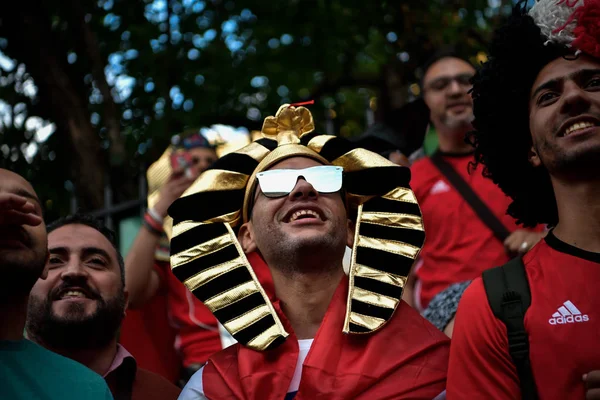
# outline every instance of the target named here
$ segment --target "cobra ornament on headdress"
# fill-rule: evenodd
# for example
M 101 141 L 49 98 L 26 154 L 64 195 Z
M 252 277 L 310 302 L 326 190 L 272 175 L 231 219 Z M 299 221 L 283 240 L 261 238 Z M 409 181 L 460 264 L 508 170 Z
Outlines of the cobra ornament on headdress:
M 424 242 L 424 233 L 420 210 L 415 197 L 409 186 L 410 172 L 408 168 L 399 166 L 376 154 L 355 146 L 347 140 L 331 135 L 314 134 L 314 121 L 308 109 L 286 105 L 280 107 L 276 115 L 265 120 L 262 131 L 263 138 L 221 158 L 194 183 L 168 210 L 174 221 L 171 245 L 171 264 L 173 273 L 197 297 L 202 301 L 240 344 L 259 351 L 274 348 L 284 340 L 288 335 L 263 286 L 252 268 L 237 239 L 238 228 L 248 220 L 249 200 L 255 194 L 256 174 L 287 158 L 308 157 L 325 164 L 344 167 L 344 185 L 349 207 L 356 212 L 355 238 L 349 274 L 349 291 L 343 332 L 353 334 L 367 334 L 382 328 L 391 317 L 399 304 L 408 274 Z
M 528 13 L 541 30 L 542 34 L 546 39 L 546 43 L 551 42 L 563 45 L 596 58 L 600 58 L 600 0 L 538 0 Z

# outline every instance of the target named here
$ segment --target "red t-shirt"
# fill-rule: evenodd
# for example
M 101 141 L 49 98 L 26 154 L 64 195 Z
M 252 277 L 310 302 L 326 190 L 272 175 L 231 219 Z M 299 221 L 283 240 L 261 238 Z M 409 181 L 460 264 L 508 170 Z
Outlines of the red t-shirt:
M 583 251 L 560 241 L 550 232 L 547 237 L 523 257 L 531 290 L 532 302 L 526 313 L 524 322 L 529 339 L 532 370 L 540 399 L 569 399 L 580 400 L 586 398 L 582 375 L 591 371 L 600 369 L 600 298 L 597 294 L 600 280 L 600 254 Z M 458 308 L 452 340 L 447 390 L 447 399 L 520 399 L 518 375 L 508 351 L 506 328 L 502 322 L 495 318 L 489 306 L 482 281 L 479 277 L 465 291 Z
M 483 223 L 470 206 L 428 158 L 422 158 L 411 166 L 412 176 L 410 184 L 416 196 L 423 215 L 426 239 L 415 268 L 415 273 L 418 280 L 415 291 L 418 308 L 424 309 L 435 295 L 454 283 L 474 279 L 487 269 L 506 263 L 509 259 L 505 251 L 503 243 L 495 237 L 492 231 Z M 505 213 L 511 201 L 492 181 L 482 175 L 480 166 L 469 174 L 468 166 L 474 157 L 470 154 L 457 156 L 446 155 L 444 159 L 452 166 L 496 216 L 501 220 L 510 232 L 518 229 L 514 219 Z
M 218 322 L 207 307 L 199 301 L 171 271 L 169 263 L 156 261 L 155 268 L 161 278 L 161 284 L 165 285 L 168 294 L 167 298 L 169 322 L 176 332 L 175 348 L 180 354 L 185 367 L 195 363 L 203 363 L 214 353 L 222 349 L 222 345 L 218 326 Z

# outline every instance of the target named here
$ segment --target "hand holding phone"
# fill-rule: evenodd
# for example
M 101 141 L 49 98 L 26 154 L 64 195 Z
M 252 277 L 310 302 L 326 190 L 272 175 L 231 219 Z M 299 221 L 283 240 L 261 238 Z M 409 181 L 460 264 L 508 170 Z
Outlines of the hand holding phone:
M 190 180 L 193 176 L 193 170 L 192 172 L 193 161 L 190 153 L 186 151 L 181 150 L 177 150 L 172 153 L 171 158 L 171 165 L 174 172 L 181 171 Z

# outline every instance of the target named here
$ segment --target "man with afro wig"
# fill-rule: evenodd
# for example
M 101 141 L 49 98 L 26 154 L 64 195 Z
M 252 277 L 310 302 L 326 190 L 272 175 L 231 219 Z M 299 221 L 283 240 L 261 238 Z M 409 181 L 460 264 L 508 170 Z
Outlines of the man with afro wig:
M 473 79 L 474 129 L 469 138 L 476 148 L 475 160 L 485 166 L 487 174 L 512 200 L 507 212 L 525 226 L 547 224 L 551 229 L 546 237 L 522 258 L 525 281 L 529 288 L 530 304 L 524 308 L 519 296 L 506 292 L 503 301 L 507 313 L 525 311 L 520 339 L 526 346 L 514 348 L 515 337 L 507 334 L 507 329 L 515 320 L 504 323 L 495 316 L 485 277 L 474 280 L 465 292 L 458 307 L 451 350 L 447 391 L 448 399 L 585 399 L 600 398 L 600 299 L 596 292 L 600 281 L 600 0 L 539 0 L 527 11 L 526 2 L 517 3 L 506 25 L 497 31 L 490 49 L 489 61 L 483 64 Z

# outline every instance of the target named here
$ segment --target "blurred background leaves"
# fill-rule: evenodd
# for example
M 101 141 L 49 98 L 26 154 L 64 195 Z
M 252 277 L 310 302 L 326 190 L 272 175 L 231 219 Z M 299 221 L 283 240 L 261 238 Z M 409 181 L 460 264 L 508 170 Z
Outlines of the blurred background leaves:
M 274 113 L 281 103 L 316 100 L 311 110 L 320 131 L 351 137 L 359 135 L 374 122 L 390 122 L 399 108 L 419 95 L 420 67 L 436 48 L 449 44 L 458 45 L 462 53 L 476 64 L 485 60 L 485 47 L 492 29 L 509 13 L 513 2 L 499 0 L 427 1 L 289 0 L 274 2 L 242 0 L 111 0 L 84 1 L 68 0 L 22 0 L 2 9 L 0 20 L 0 166 L 22 174 L 34 184 L 51 218 L 68 212 L 74 198 L 84 210 L 102 208 L 105 185 L 110 182 L 117 203 L 138 197 L 137 176 L 162 153 L 175 133 L 221 124 L 252 131 L 260 128 L 263 118 Z

